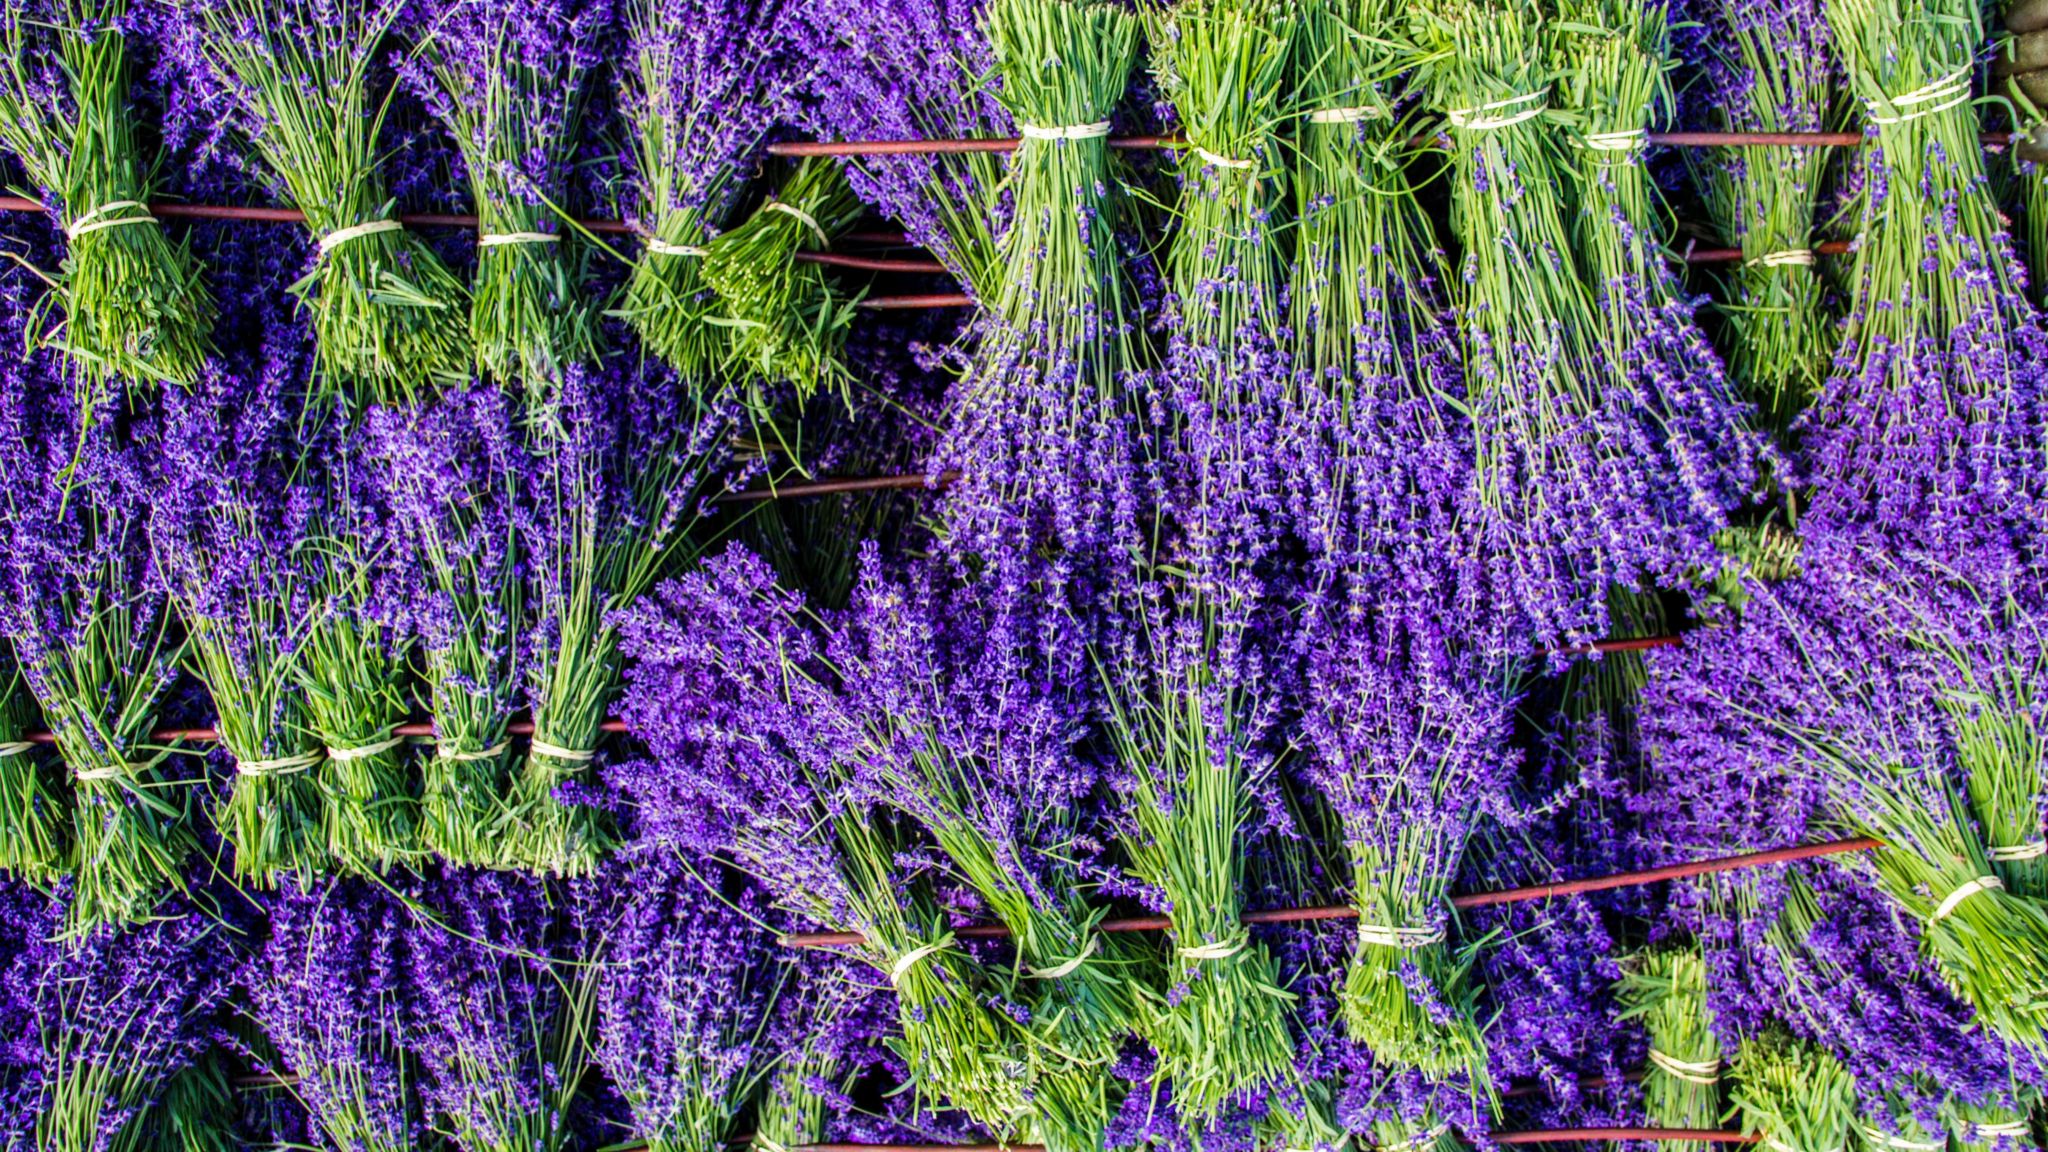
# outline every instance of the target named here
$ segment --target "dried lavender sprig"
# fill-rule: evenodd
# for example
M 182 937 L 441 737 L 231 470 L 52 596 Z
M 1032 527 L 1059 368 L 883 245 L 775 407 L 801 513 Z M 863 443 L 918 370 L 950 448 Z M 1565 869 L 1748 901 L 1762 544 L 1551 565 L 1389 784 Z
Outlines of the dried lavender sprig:
M 1823 299 L 1825 288 L 1813 249 L 1817 213 L 1828 164 L 1827 149 L 1764 147 L 1689 153 L 1706 212 L 1723 240 L 1741 248 L 1744 261 L 1726 276 L 1726 298 L 1714 307 L 1726 327 L 1729 373 L 1759 411 L 1761 424 L 1782 434 L 1824 383 L 1833 352 L 1834 334 Z M 1720 0 L 1706 8 L 1707 82 L 1715 128 L 1725 131 L 1806 132 L 1826 130 L 1835 120 L 1834 71 L 1826 24 L 1818 3 Z
M 306 628 L 293 669 L 305 699 L 305 722 L 327 753 L 317 778 L 325 796 L 323 838 L 328 852 L 343 869 L 362 873 L 381 873 L 422 853 L 418 788 L 405 744 L 393 731 L 413 715 L 408 657 L 412 643 L 393 589 L 402 539 L 389 521 L 388 501 L 373 485 L 375 471 L 358 428 L 345 423 L 316 448 L 319 498 L 303 519 L 293 547 L 298 562 L 308 567 Z
M 65 873 L 70 867 L 68 847 L 69 804 L 61 786 L 62 766 L 26 738 L 41 727 L 36 705 L 10 648 L 0 650 L 0 677 L 6 684 L 0 691 L 0 869 L 33 884 L 46 883 Z
M 747 397 L 758 424 L 773 420 L 773 405 L 766 390 L 787 382 L 800 403 L 825 388 L 836 389 L 849 403 L 852 378 L 841 358 L 847 330 L 855 313 L 854 298 L 841 290 L 821 266 L 794 261 L 795 253 L 825 251 L 861 217 L 864 208 L 835 160 L 810 157 L 800 163 L 787 182 L 746 221 L 711 240 L 702 259 L 702 276 L 716 298 L 710 322 L 727 330 L 727 368 L 747 384 Z
M 418 634 L 436 737 L 434 756 L 423 766 L 422 833 L 425 845 L 452 863 L 491 868 L 504 863 L 513 819 L 506 797 L 510 773 L 508 725 L 519 697 L 521 674 L 517 629 L 523 617 L 525 592 L 519 534 L 524 482 L 530 468 L 517 437 L 510 402 L 494 389 L 450 391 L 428 408 L 410 413 L 380 409 L 370 412 L 370 435 L 405 548 L 405 561 L 417 574 L 411 616 Z
M 1983 6 L 1972 0 L 1841 0 L 1826 7 L 1832 39 L 1852 92 L 1863 105 L 1870 140 L 1860 187 L 1861 216 L 1842 344 L 1826 387 L 1809 414 L 1806 431 L 1815 515 L 1878 519 L 1893 525 L 1940 524 L 1960 516 L 2030 515 L 2015 506 L 2041 474 L 2039 407 L 2048 342 L 2038 314 L 2023 294 L 2024 275 L 1990 186 L 1970 98 L 1977 53 L 1983 42 Z
M 1124 94 L 1137 51 L 1138 22 L 1132 11 L 1107 0 L 990 0 L 981 17 L 1002 81 L 999 97 L 1024 136 L 1007 172 L 1013 207 L 1011 225 L 999 240 L 1000 289 L 982 300 L 978 353 L 952 400 L 955 416 L 929 467 L 963 474 L 947 495 L 947 514 L 958 549 L 999 551 L 1019 537 L 1055 532 L 1070 551 L 1131 530 L 1136 516 L 1136 416 L 1130 371 L 1141 366 L 1133 307 L 1116 236 L 1123 213 L 1107 145 L 1110 118 Z
M 1619 1020 L 1639 1019 L 1649 1038 L 1649 1063 L 1644 1080 L 1645 1109 L 1651 1122 L 1659 1127 L 1705 1129 L 1713 1127 L 1722 1117 L 1719 1086 L 1723 1056 L 1707 1000 L 1707 970 L 1697 945 L 1678 945 L 1646 949 L 1628 964 L 1614 992 L 1623 1009 Z
M 702 266 L 704 251 L 745 188 L 741 165 L 788 107 L 806 68 L 786 43 L 789 34 L 782 0 L 623 0 L 631 67 L 626 72 L 621 108 L 632 135 L 638 202 L 633 214 L 646 238 L 615 311 L 631 325 L 647 348 L 686 378 L 708 383 L 727 356 L 725 331 L 707 322 L 709 304 Z
M 0 144 L 16 155 L 30 183 L 43 191 L 66 238 L 64 264 L 35 313 L 62 312 L 60 322 L 29 335 L 64 351 L 83 382 L 87 413 L 114 383 L 194 383 L 207 354 L 216 308 L 186 242 L 172 243 L 148 208 L 155 186 L 155 165 L 144 156 L 130 91 L 129 0 L 18 0 L 0 18 Z
M 597 353 L 597 316 L 580 277 L 580 257 L 564 248 L 571 241 L 554 213 L 567 201 L 566 187 L 583 118 L 586 85 L 602 59 L 601 37 L 611 22 L 611 0 L 442 0 L 417 6 L 416 54 L 400 66 L 400 75 L 451 133 L 460 151 L 478 217 L 479 247 L 468 322 L 477 365 L 482 374 L 501 383 L 524 384 L 534 397 L 543 399 L 568 365 L 591 360 Z
M 1730 1116 L 1739 1118 L 1743 1132 L 1758 1132 L 1775 1145 L 1796 1152 L 1838 1152 L 1848 1146 L 1856 1113 L 1856 1082 L 1824 1048 L 1798 1039 L 1780 1027 L 1774 1027 L 1744 1039 L 1734 1058 Z
M 520 521 L 529 611 L 523 670 L 534 728 L 529 754 L 514 775 L 509 800 L 513 825 L 504 851 L 507 862 L 532 871 L 563 875 L 587 875 L 616 840 L 602 808 L 564 795 L 580 786 L 602 738 L 602 726 L 618 693 L 621 662 L 617 614 L 696 556 L 692 530 L 706 506 L 702 500 L 730 439 L 731 417 L 727 408 L 696 408 L 689 384 L 617 361 L 565 371 L 549 416 L 532 427 L 525 455 L 533 471 L 523 485 L 529 511 Z
M 468 291 L 433 251 L 396 221 L 376 162 L 384 105 L 372 106 L 372 70 L 380 46 L 402 8 L 402 0 L 196 0 L 171 7 L 183 65 L 204 94 L 205 112 L 237 130 L 266 169 L 266 178 L 288 202 L 305 213 L 307 227 L 318 243 L 313 268 L 292 288 L 312 310 L 321 387 L 363 402 L 413 402 L 436 384 L 458 384 L 466 379 L 472 357 L 467 329 Z

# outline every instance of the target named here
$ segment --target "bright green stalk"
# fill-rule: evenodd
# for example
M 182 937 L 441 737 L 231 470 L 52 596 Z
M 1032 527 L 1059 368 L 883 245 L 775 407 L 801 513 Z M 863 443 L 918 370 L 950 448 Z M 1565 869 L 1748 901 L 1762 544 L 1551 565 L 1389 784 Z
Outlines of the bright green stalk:
M 207 687 L 215 707 L 219 740 L 237 764 L 228 799 L 214 812 L 215 823 L 234 853 L 233 874 L 267 889 L 288 875 L 305 881 L 324 868 L 327 859 L 321 826 L 325 806 L 315 771 L 325 758 L 321 744 L 307 724 L 306 703 L 292 668 L 299 656 L 286 645 L 295 628 L 294 579 L 287 558 L 268 554 L 256 563 L 279 564 L 282 572 L 249 575 L 253 581 L 275 588 L 275 595 L 237 597 L 253 618 L 245 622 L 208 615 L 200 608 L 210 596 L 205 565 L 161 566 L 188 574 L 182 587 L 171 590 L 187 631 L 185 653 L 190 671 Z M 214 513 L 227 519 L 246 515 L 246 511 L 223 505 Z M 242 540 L 259 537 L 250 527 L 231 529 Z
M 1141 1033 L 1159 1054 L 1156 1079 L 1171 1083 L 1179 1114 L 1197 1122 L 1213 1117 L 1241 1092 L 1294 1076 L 1295 1054 L 1285 1007 L 1294 997 L 1282 987 L 1274 958 L 1252 938 L 1241 920 L 1244 860 L 1242 840 L 1252 811 L 1245 750 L 1235 727 L 1254 707 L 1242 689 L 1219 691 L 1206 668 L 1190 668 L 1180 677 L 1164 666 L 1147 675 L 1148 688 L 1126 694 L 1119 691 L 1120 676 L 1099 665 L 1106 693 L 1109 745 L 1129 779 L 1131 830 L 1121 836 L 1132 874 L 1161 892 L 1170 906 L 1169 938 L 1176 951 L 1166 973 L 1173 995 L 1148 989 L 1149 1011 Z M 1213 643 L 1218 610 L 1204 602 L 1203 592 L 1184 592 Z
M 1847 1145 L 1856 1116 L 1856 1086 L 1853 1078 L 1830 1053 L 1775 1026 L 1764 1032 L 1744 1040 L 1734 1059 L 1729 1116 L 1742 1131 L 1762 1134 L 1767 1145 L 1791 1152 L 1841 1152 Z
M 267 0 L 227 0 L 201 8 L 208 24 L 201 49 L 209 65 L 240 91 L 246 118 L 258 126 L 249 143 L 287 200 L 301 211 L 320 248 L 314 269 L 292 287 L 311 307 L 323 386 L 363 402 L 404 403 L 416 400 L 429 385 L 466 383 L 472 359 L 466 321 L 470 302 L 463 284 L 419 238 L 397 225 L 376 165 L 383 106 L 370 110 L 370 72 L 392 19 L 401 6 L 372 0 L 347 0 L 333 22 L 284 21 Z
M 59 757 L 72 773 L 76 797 L 73 815 L 74 879 L 68 926 L 73 931 L 146 918 L 170 888 L 181 883 L 183 862 L 198 845 L 192 829 L 188 787 L 163 769 L 167 753 L 147 750 L 159 702 L 181 653 L 168 642 L 165 618 L 137 619 L 147 601 L 129 588 L 129 570 L 118 558 L 105 565 L 96 588 L 63 615 L 76 623 L 77 635 L 50 647 L 22 669 L 54 734 Z
M 774 414 L 765 390 L 784 381 L 792 385 L 801 401 L 830 386 L 848 399 L 852 380 L 840 354 L 856 308 L 853 300 L 845 297 L 820 265 L 795 261 L 798 252 L 825 252 L 865 211 L 835 159 L 809 158 L 801 162 L 786 184 L 745 222 L 708 242 L 701 275 L 716 297 L 710 322 L 727 329 L 728 368 L 748 383 L 748 400 L 758 419 L 764 422 Z
M 36 1152 L 143 1152 L 148 1143 L 147 1109 L 162 1087 L 160 1070 L 141 1060 L 105 1061 L 105 1055 L 126 1050 L 125 1036 L 149 1010 L 142 1002 L 147 990 L 138 990 L 134 997 L 135 1006 L 109 1035 L 88 1037 L 75 1029 L 44 1026 L 41 1030 L 43 1088 L 34 1128 Z M 52 983 L 60 990 L 54 1009 L 62 1015 L 66 982 L 60 979 Z M 117 1126 L 110 1132 L 103 1127 L 110 1119 Z
M 478 217 L 479 248 L 468 324 L 477 368 L 498 382 L 525 384 L 530 397 L 543 402 L 569 363 L 589 363 L 597 354 L 597 313 L 583 286 L 578 256 L 563 251 L 568 240 L 553 208 L 536 196 L 523 172 L 537 161 L 551 171 L 571 167 L 582 121 L 580 93 L 587 76 L 573 62 L 555 67 L 535 67 L 511 40 L 509 27 L 491 44 L 480 96 L 469 88 L 479 75 L 472 62 L 448 59 L 446 44 L 430 29 L 419 47 L 447 98 L 440 107 L 462 155 Z M 561 124 L 535 117 L 523 105 L 523 94 L 558 87 L 578 94 Z
M 219 1049 L 209 1049 L 197 1062 L 175 1073 L 155 1103 L 132 1125 L 143 1129 L 143 1152 L 241 1152 L 243 1144 L 235 1130 L 238 1102 Z
M 368 611 L 367 571 L 361 558 L 349 555 L 348 541 L 327 541 L 326 569 L 317 588 L 312 621 L 295 667 L 305 699 L 306 725 L 325 747 L 326 757 L 317 778 L 325 797 L 323 838 L 328 852 L 345 870 L 378 874 L 417 855 L 421 849 L 419 804 L 402 739 L 393 730 L 410 717 L 406 644 Z
M 519 997 L 529 1009 L 513 1042 L 533 1045 L 533 1067 L 552 1070 L 538 1101 L 526 1101 L 518 1085 L 503 1078 L 504 1053 L 457 1051 L 457 1073 L 466 1089 L 462 1113 L 453 1118 L 452 1129 L 439 1129 L 459 1152 L 557 1152 L 570 1147 L 576 1134 L 569 1122 L 569 1112 L 589 1069 L 599 969 L 590 965 L 548 966 L 545 977 L 561 984 L 560 997 Z M 481 1114 L 494 1114 L 487 1124 L 476 1124 L 472 1118 Z M 534 1013 L 534 1005 L 546 1001 L 553 1011 Z
M 1696 944 L 1644 950 L 1627 965 L 1614 991 L 1622 1010 L 1619 1020 L 1639 1020 L 1649 1036 L 1650 1054 L 1643 1084 L 1646 1115 L 1658 1127 L 1704 1129 L 1715 1127 L 1722 1115 L 1719 1086 L 1723 1053 L 1714 1032 L 1708 1002 L 1705 962 Z M 1683 1150 L 1686 1146 L 1665 1141 L 1663 1148 Z
M 2048 634 L 2035 630 L 2032 650 L 2016 650 L 2008 660 L 1979 661 L 1940 639 L 1938 623 L 1913 639 L 1943 663 L 1945 689 L 1935 700 L 1954 726 L 1957 757 L 1973 815 L 1983 835 L 1986 856 L 2009 891 L 2037 900 L 2048 899 L 2048 835 L 2043 832 L 2044 765 L 2048 765 L 2048 735 L 2038 727 L 2040 685 L 2048 684 Z M 2023 610 L 2010 601 L 1993 610 L 2013 617 Z M 1987 676 L 1981 679 L 1974 669 L 1989 664 Z
M 127 21 L 129 0 L 65 0 L 58 7 L 60 27 L 29 19 L 22 5 L 10 4 L 0 27 L 0 144 L 16 155 L 30 183 L 56 199 L 50 207 L 67 237 L 65 261 L 40 309 L 62 309 L 63 319 L 40 337 L 65 351 L 83 381 L 81 411 L 92 412 L 112 382 L 192 384 L 209 353 L 215 306 L 185 243 L 172 244 L 147 206 L 154 190 L 153 163 L 145 161 L 134 115 L 126 38 L 120 26 Z M 55 55 L 72 106 L 50 102 L 32 70 L 48 54 Z M 37 44 L 46 38 L 54 44 L 53 54 Z
M 1761 422 L 1781 434 L 1826 380 L 1835 348 L 1835 332 L 1823 300 L 1826 286 L 1813 256 L 1815 223 L 1831 150 L 1814 147 L 1742 147 L 1690 154 L 1706 213 L 1724 242 L 1740 247 L 1743 261 L 1725 277 L 1724 299 L 1714 306 L 1726 326 L 1730 374 L 1759 412 Z M 1726 131 L 1779 132 L 1822 130 L 1831 124 L 1833 78 L 1827 55 L 1814 44 L 1783 49 L 1770 29 L 1751 17 L 1716 21 L 1706 42 L 1728 74 L 1746 79 L 1741 102 L 1714 101 L 1717 127 Z
M 565 805 L 553 795 L 557 786 L 587 771 L 603 734 L 602 725 L 618 691 L 621 666 L 615 615 L 695 555 L 690 538 L 717 437 L 678 412 L 675 432 L 665 444 L 634 462 L 630 489 L 617 496 L 606 491 L 614 461 L 582 455 L 572 441 L 542 427 L 533 445 L 536 456 L 550 463 L 529 494 L 555 526 L 539 534 L 554 546 L 527 559 L 538 572 L 527 580 L 538 624 L 525 669 L 534 728 L 530 753 L 513 781 L 511 804 L 514 832 L 506 860 L 530 871 L 587 876 L 616 840 L 603 811 L 587 805 Z
M 837 1061 L 808 1045 L 785 1055 L 756 1103 L 755 1152 L 772 1152 L 824 1140 L 824 1099 L 810 1085 L 813 1080 L 831 1081 L 836 1078 Z M 658 1152 L 712 1152 L 712 1145 L 707 1142 L 689 1147 L 672 1147 Z
M 66 838 L 69 804 L 61 789 L 61 767 L 26 738 L 39 726 L 37 710 L 10 651 L 0 650 L 0 755 L 0 869 L 31 883 L 45 883 L 65 873 L 69 866 Z

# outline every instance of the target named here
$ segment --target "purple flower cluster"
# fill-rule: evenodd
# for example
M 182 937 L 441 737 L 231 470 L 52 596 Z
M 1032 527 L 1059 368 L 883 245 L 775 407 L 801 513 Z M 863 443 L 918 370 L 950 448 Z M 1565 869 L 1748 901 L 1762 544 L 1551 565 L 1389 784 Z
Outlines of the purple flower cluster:
M 406 1050 L 411 1039 L 408 988 L 411 970 L 405 947 L 412 915 L 395 897 L 362 882 L 342 881 L 302 889 L 288 884 L 268 905 L 269 936 L 246 978 L 251 1016 L 268 1040 L 276 1066 L 257 1060 L 255 1072 L 296 1076 L 291 1092 L 303 1103 L 314 1128 L 329 1147 L 401 1152 L 425 1139 L 416 1074 Z

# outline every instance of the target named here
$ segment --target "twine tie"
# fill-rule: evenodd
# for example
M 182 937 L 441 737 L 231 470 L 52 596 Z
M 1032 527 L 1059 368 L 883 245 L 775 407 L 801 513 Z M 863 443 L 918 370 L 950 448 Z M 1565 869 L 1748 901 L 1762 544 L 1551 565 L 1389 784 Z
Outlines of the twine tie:
M 1707 1061 L 1687 1061 L 1672 1056 L 1652 1046 L 1647 1053 L 1650 1062 L 1661 1070 L 1677 1079 L 1693 1084 L 1710 1086 L 1718 1083 L 1721 1063 L 1718 1058 Z
M 2005 885 L 1998 877 L 1988 875 L 1978 877 L 1960 885 L 1940 902 L 1928 922 L 1930 928 L 1955 911 L 1966 899 L 1979 892 L 2004 889 Z
M 1044 127 L 1026 124 L 1018 126 L 1022 138 L 1032 140 L 1086 140 L 1107 137 L 1111 128 L 1111 121 L 1101 120 L 1090 124 L 1067 126 Z
M 889 972 L 889 979 L 892 986 L 897 985 L 903 977 L 915 968 L 919 963 L 951 946 L 956 938 L 953 933 L 949 932 L 932 942 L 904 954 L 895 961 Z
M 403 226 L 398 221 L 386 219 L 371 221 L 350 226 L 328 233 L 320 238 L 317 245 L 320 253 L 324 255 L 353 240 L 386 232 L 401 230 Z
M 1032 967 L 1028 969 L 1028 975 L 1040 979 L 1057 979 L 1065 977 L 1076 971 L 1098 950 L 1100 939 L 1099 934 L 1091 934 L 1082 949 L 1074 956 L 1053 967 L 1047 968 Z
M 146 203 L 131 199 L 107 202 L 87 213 L 63 229 L 67 238 L 73 240 L 101 229 L 136 224 L 160 225 L 161 221 L 150 213 Z M 140 209 L 143 214 L 138 216 L 107 217 L 109 213 L 126 211 L 132 209 Z
M 318 749 L 287 757 L 238 761 L 236 766 L 237 774 L 255 777 L 274 775 L 289 775 L 305 771 L 317 765 L 324 757 L 324 751 Z
M 561 242 L 561 235 L 539 232 L 528 231 L 524 232 L 497 233 L 483 234 L 479 239 L 479 247 L 493 247 L 509 245 L 536 244 L 552 244 Z
M 368 744 L 344 748 L 326 747 L 327 759 L 341 763 L 370 758 L 398 748 L 405 743 L 405 737 L 391 736 L 384 739 Z
M 1491 102 L 1467 109 L 1453 109 L 1447 114 L 1450 121 L 1455 127 L 1475 131 L 1492 130 L 1512 126 L 1531 119 L 1547 109 L 1547 89 Z M 1533 102 L 1533 106 L 1518 112 L 1504 115 L 1489 115 L 1485 114 Z
M 816 219 L 805 211 L 778 200 L 771 200 L 764 206 L 768 209 L 779 211 L 792 217 L 808 227 L 817 238 L 821 246 L 830 247 L 831 242 L 829 236 Z

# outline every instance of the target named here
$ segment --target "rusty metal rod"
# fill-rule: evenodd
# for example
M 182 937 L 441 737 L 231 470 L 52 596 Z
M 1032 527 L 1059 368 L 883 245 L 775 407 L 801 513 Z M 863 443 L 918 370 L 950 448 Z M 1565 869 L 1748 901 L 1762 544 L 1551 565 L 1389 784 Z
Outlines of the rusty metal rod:
M 1449 903 L 1458 910 L 1568 896 L 1877 848 L 1882 843 L 1872 838 L 1861 837 L 1733 855 L 1579 880 L 1541 884 L 1453 897 Z M 1356 907 L 1339 905 L 1252 911 L 1240 917 L 1245 924 L 1295 923 L 1355 919 L 1358 914 Z M 783 935 L 780 943 L 790 947 L 844 947 L 865 943 L 863 934 L 851 932 L 807 932 Z M 1164 931 L 1171 925 L 1166 916 L 1136 916 L 1103 920 L 1097 927 L 1102 932 Z M 1009 937 L 1008 927 L 998 924 L 982 924 L 953 929 L 955 936 L 992 939 Z

